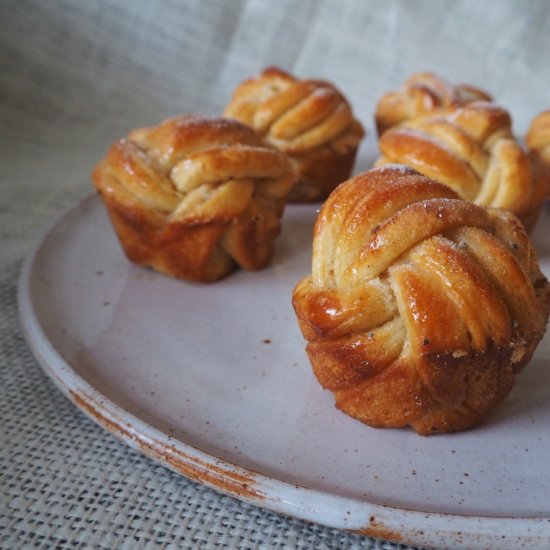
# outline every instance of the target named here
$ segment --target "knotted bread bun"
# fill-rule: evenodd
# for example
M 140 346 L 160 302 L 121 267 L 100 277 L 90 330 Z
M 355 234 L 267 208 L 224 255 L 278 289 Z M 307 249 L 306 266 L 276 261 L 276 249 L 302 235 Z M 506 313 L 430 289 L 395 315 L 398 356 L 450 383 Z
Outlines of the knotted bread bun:
M 437 181 L 450 187 L 464 199 L 483 206 L 504 208 L 519 216 L 529 232 L 535 225 L 546 191 L 539 180 L 533 176 L 532 166 L 527 154 L 513 137 L 511 119 L 508 112 L 494 103 L 481 101 L 470 103 L 463 107 L 416 118 L 388 130 L 380 137 L 379 145 L 382 156 L 375 165 L 399 163 L 404 164 Z
M 533 167 L 534 177 L 537 182 L 536 188 L 541 202 L 547 199 L 550 192 L 550 109 L 541 113 L 534 118 L 527 133 L 525 140 L 529 150 L 529 154 Z
M 134 130 L 124 139 L 115 142 L 93 173 L 93 181 L 105 204 L 127 257 L 132 261 L 175 277 L 196 281 L 215 281 L 225 276 L 237 266 L 252 270 L 266 266 L 273 255 L 275 240 L 280 230 L 280 220 L 288 193 L 297 179 L 288 157 L 269 145 L 252 129 L 234 120 L 193 116 L 180 116 L 168 120 L 155 127 Z
M 289 197 L 289 202 L 309 202 L 323 200 L 340 183 L 350 176 L 359 143 L 364 135 L 361 124 L 354 118 L 350 105 L 344 97 L 331 83 L 317 80 L 299 80 L 284 71 L 273 67 L 265 70 L 258 76 L 244 82 L 238 86 L 224 112 L 224 116 L 234 118 L 252 127 L 265 137 L 271 144 L 290 156 L 295 164 L 300 178 Z
M 532 121 L 526 137 L 526 142 L 530 151 L 538 157 L 541 161 L 550 167 L 550 109 L 537 115 Z
M 491 101 L 491 96 L 484 91 L 470 85 L 464 84 L 451 85 L 438 75 L 430 72 L 422 72 L 413 75 L 407 79 L 399 90 L 388 92 L 382 96 L 376 107 L 375 120 L 379 136 L 388 129 L 412 119 L 435 111 L 458 107 L 474 101 L 482 100 Z
M 514 376 L 526 366 L 545 330 L 549 306 L 549 285 L 538 266 L 537 258 L 524 229 L 515 216 L 507 211 L 481 207 L 460 199 L 454 191 L 404 166 L 386 166 L 358 175 L 339 186 L 326 201 L 318 217 L 314 230 L 312 273 L 297 284 L 293 294 L 293 303 L 315 374 L 322 386 L 334 392 L 337 408 L 371 426 L 396 428 L 409 425 L 422 435 L 467 429 L 483 421 L 492 409 L 506 397 L 514 385 Z

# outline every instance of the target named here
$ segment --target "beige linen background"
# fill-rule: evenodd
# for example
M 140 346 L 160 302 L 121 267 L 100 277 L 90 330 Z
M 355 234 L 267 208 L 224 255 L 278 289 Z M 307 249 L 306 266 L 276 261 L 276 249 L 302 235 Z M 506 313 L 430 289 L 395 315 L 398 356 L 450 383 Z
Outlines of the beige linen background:
M 550 3 L 546 0 L 401 0 L 305 0 L 105 1 L 0 0 L 0 303 L 0 529 L 0 545 L 4 548 L 140 548 L 144 547 L 223 548 L 399 548 L 394 545 L 287 518 L 239 502 L 188 481 L 147 460 L 103 432 L 67 402 L 42 373 L 25 344 L 16 319 L 15 289 L 19 268 L 37 233 L 90 189 L 89 172 L 112 140 L 134 127 L 152 123 L 181 112 L 221 113 L 235 85 L 268 65 L 277 65 L 301 76 L 331 79 L 348 96 L 358 116 L 372 135 L 372 112 L 381 93 L 397 86 L 412 72 L 431 69 L 454 81 L 470 82 L 486 89 L 512 111 L 516 133 L 523 135 L 533 114 L 550 107 Z

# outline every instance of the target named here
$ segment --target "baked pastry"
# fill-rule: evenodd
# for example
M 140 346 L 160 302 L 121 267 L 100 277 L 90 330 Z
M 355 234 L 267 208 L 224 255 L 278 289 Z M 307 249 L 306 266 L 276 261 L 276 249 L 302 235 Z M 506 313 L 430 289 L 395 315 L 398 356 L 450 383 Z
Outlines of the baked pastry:
M 547 110 L 536 116 L 532 121 L 526 137 L 526 142 L 530 152 L 534 155 L 543 163 L 550 166 L 550 110 Z
M 435 111 L 459 107 L 471 102 L 480 100 L 491 101 L 491 96 L 484 91 L 473 86 L 465 84 L 451 85 L 439 76 L 430 72 L 423 72 L 412 75 L 402 86 L 400 90 L 387 92 L 377 103 L 375 118 L 378 134 L 380 135 L 389 128 L 403 123 L 410 119 Z
M 534 118 L 531 124 L 525 139 L 528 148 L 536 183 L 536 190 L 535 188 L 536 200 L 542 202 L 547 199 L 550 192 L 550 109 L 541 113 Z
M 312 274 L 300 281 L 293 292 L 293 304 L 304 337 L 308 340 L 307 352 L 320 385 L 334 392 L 337 408 L 371 426 L 395 428 L 409 425 L 422 435 L 463 430 L 479 424 L 512 390 L 515 375 L 524 368 L 545 331 L 549 308 L 550 290 L 524 228 L 514 215 L 502 209 L 485 208 L 460 199 L 454 191 L 404 166 L 386 166 L 358 175 L 339 186 L 324 204 L 316 222 L 313 245 Z
M 406 165 L 450 187 L 463 198 L 480 205 L 507 209 L 516 214 L 530 231 L 535 223 L 542 201 L 538 188 L 539 182 L 533 176 L 531 164 L 526 153 L 513 137 L 510 114 L 505 110 L 492 102 L 474 102 L 465 106 L 446 112 L 419 117 L 386 131 L 380 138 L 379 145 L 382 156 L 374 165 L 398 163 Z
M 177 116 L 155 127 L 134 130 L 124 139 L 115 142 L 93 172 L 93 181 L 102 198 L 125 253 L 132 262 L 151 267 L 167 275 L 194 281 L 215 281 L 227 275 L 237 266 L 251 270 L 259 269 L 267 265 L 272 257 L 286 198 L 297 177 L 287 157 L 266 143 L 254 130 L 234 120 L 196 116 Z
M 344 97 L 331 83 L 317 80 L 300 80 L 281 70 L 273 67 L 265 70 L 257 77 L 247 80 L 238 86 L 223 115 L 234 118 L 252 127 L 260 133 L 272 144 L 292 158 L 300 179 L 289 195 L 289 202 L 311 202 L 323 200 L 340 183 L 350 176 L 359 143 L 364 135 L 361 124 L 354 119 L 350 105 Z

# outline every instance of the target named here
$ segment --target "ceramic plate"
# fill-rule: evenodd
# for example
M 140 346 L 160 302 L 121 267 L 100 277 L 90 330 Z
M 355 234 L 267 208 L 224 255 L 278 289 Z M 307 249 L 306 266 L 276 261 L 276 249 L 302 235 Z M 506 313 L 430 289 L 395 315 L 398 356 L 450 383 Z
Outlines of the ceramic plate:
M 47 232 L 25 264 L 20 281 L 20 313 L 28 341 L 44 369 L 71 400 L 99 424 L 145 454 L 192 479 L 239 498 L 285 514 L 386 539 L 424 546 L 478 548 L 550 547 L 550 337 L 544 339 L 529 367 L 522 373 L 512 394 L 483 427 L 461 434 L 422 437 L 409 430 L 375 430 L 335 410 L 332 393 L 322 390 L 311 372 L 291 305 L 291 291 L 298 280 L 310 270 L 311 235 L 317 207 L 288 206 L 275 259 L 270 268 L 254 273 L 239 272 L 216 284 L 202 285 L 173 280 L 126 262 L 99 199 L 91 195 L 66 214 Z M 542 238 L 550 229 L 550 219 L 546 212 L 534 237 L 547 275 L 550 271 L 550 248 Z

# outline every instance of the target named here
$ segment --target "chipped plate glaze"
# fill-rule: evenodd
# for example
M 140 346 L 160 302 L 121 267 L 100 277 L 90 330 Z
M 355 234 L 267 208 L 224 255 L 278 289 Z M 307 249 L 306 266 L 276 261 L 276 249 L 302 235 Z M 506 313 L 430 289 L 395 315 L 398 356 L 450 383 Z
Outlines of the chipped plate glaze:
M 214 285 L 199 285 L 173 280 L 126 262 L 99 199 L 91 195 L 62 217 L 44 235 L 22 269 L 19 291 L 20 315 L 28 341 L 45 371 L 74 403 L 100 425 L 150 457 L 192 479 L 239 498 L 285 514 L 368 535 L 421 546 L 507 549 L 550 548 L 550 339 L 547 335 L 510 397 L 481 428 L 459 434 L 423 438 L 408 430 L 375 430 L 335 410 L 331 393 L 322 390 L 312 374 L 289 300 L 294 285 L 310 268 L 311 231 L 316 214 L 315 206 L 288 206 L 276 257 L 270 268 L 256 273 L 239 272 Z M 550 228 L 547 211 L 534 236 L 546 274 L 550 274 L 550 245 L 543 238 Z

